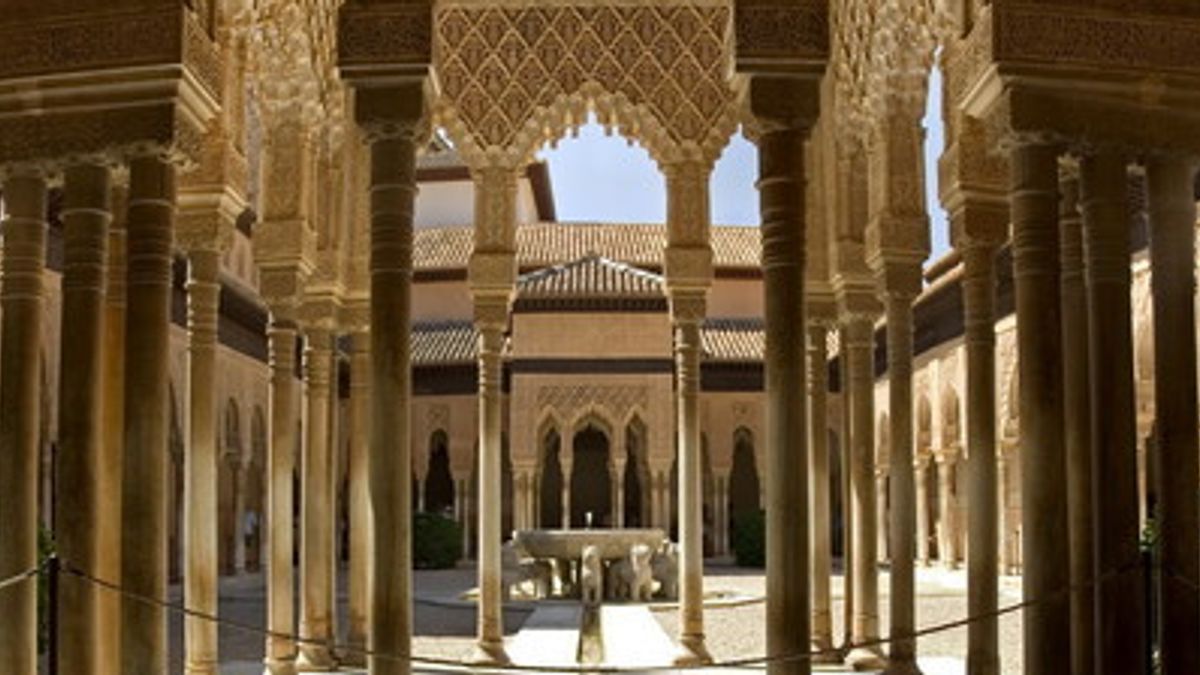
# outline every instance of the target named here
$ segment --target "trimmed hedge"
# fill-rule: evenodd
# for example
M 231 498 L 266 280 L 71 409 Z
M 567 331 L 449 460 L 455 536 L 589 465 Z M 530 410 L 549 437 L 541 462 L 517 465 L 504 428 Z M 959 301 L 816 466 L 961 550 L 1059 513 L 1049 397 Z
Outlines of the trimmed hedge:
M 457 521 L 436 513 L 415 513 L 413 531 L 413 554 L 414 566 L 418 569 L 444 569 L 453 568 L 462 557 L 462 533 Z
M 732 530 L 732 544 L 737 565 L 741 567 L 760 568 L 765 567 L 765 513 L 760 510 L 755 511 L 746 511 L 734 514 Z

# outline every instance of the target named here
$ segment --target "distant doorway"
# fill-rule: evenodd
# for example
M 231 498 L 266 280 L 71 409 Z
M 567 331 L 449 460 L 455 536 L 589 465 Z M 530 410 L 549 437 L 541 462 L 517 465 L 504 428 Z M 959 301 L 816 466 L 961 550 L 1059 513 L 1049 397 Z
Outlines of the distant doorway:
M 591 425 L 575 434 L 573 445 L 574 454 L 571 481 L 571 526 L 579 529 L 588 525 L 587 514 L 591 513 L 591 526 L 596 527 L 611 527 L 611 482 L 609 470 L 610 456 L 609 439 L 603 432 Z

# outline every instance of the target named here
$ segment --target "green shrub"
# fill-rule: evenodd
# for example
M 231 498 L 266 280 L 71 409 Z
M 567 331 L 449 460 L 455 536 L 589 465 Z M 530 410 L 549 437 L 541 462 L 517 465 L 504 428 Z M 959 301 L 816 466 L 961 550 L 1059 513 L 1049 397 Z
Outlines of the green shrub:
M 732 544 L 737 565 L 741 567 L 761 568 L 765 566 L 765 513 L 759 510 L 741 512 L 734 515 L 733 520 Z
M 456 521 L 436 513 L 416 513 L 414 517 L 413 536 L 413 552 L 414 566 L 418 569 L 442 569 L 453 568 L 462 557 L 462 532 Z
M 37 576 L 38 632 L 38 654 L 45 653 L 48 645 L 49 635 L 49 609 L 50 605 L 49 588 L 46 573 Z M 38 534 L 38 564 L 44 566 L 46 561 L 55 551 L 55 544 L 52 533 L 49 529 L 40 526 Z

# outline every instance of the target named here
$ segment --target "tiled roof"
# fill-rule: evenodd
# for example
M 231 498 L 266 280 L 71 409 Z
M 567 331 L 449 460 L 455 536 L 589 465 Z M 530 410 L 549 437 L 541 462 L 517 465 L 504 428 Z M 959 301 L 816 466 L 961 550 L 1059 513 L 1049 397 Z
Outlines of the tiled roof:
M 701 333 L 701 344 L 705 360 L 712 361 L 747 362 L 763 360 L 765 351 L 765 339 L 764 324 L 761 319 L 707 319 L 704 324 Z
M 663 278 L 659 275 L 622 263 L 615 262 L 599 255 L 592 254 L 579 259 L 526 274 L 519 278 L 517 284 L 518 297 L 526 299 L 550 299 L 563 300 L 585 298 L 643 298 L 663 296 Z
M 413 365 L 428 365 L 462 363 L 473 363 L 476 359 L 477 350 L 476 331 L 470 321 L 438 321 L 434 322 L 415 322 L 412 327 L 411 344 Z
M 519 226 L 516 232 L 518 264 L 523 268 L 550 266 L 577 259 L 593 253 L 611 260 L 643 267 L 661 268 L 663 252 L 666 245 L 666 227 L 661 224 L 557 223 L 538 223 Z M 417 270 L 465 269 L 473 247 L 473 231 L 470 226 L 437 228 L 419 228 L 415 234 L 414 263 Z M 711 236 L 715 266 L 719 268 L 757 268 L 760 264 L 761 245 L 758 227 L 713 226 Z

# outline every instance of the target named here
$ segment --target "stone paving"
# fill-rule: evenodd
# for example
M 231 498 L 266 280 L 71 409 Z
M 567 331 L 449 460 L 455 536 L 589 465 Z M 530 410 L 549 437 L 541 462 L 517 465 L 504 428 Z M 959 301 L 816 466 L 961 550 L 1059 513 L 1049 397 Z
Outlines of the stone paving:
M 458 599 L 460 593 L 474 586 L 475 570 L 463 569 L 414 572 L 414 653 L 422 656 L 457 660 L 471 652 L 477 614 L 473 605 Z M 764 648 L 765 604 L 761 601 L 766 585 L 761 570 L 743 570 L 727 565 L 711 564 L 706 568 L 705 589 L 748 597 L 748 601 L 705 610 L 707 643 L 715 658 L 721 661 L 762 655 Z M 966 615 L 965 572 L 918 568 L 917 624 L 921 628 L 961 619 Z M 265 624 L 265 592 L 261 575 L 249 575 L 221 580 L 221 616 L 233 622 L 261 627 Z M 957 628 L 919 639 L 918 649 L 926 675 L 961 674 L 966 644 L 966 628 Z M 225 625 L 220 632 L 220 656 L 226 675 L 261 674 L 262 635 Z M 1021 673 L 1021 623 L 1019 611 L 999 619 L 1003 674 L 1014 675 Z M 182 621 L 173 615 L 170 633 L 171 674 L 181 673 Z M 513 637 L 533 610 L 526 602 L 505 609 L 505 631 Z M 835 641 L 842 641 L 842 577 L 838 573 L 833 581 Z M 1020 601 L 1020 579 L 1016 577 L 1001 578 L 1001 607 Z M 677 615 L 670 607 L 656 607 L 653 615 L 668 635 L 676 635 Z M 886 570 L 880 574 L 881 617 L 884 634 L 888 623 L 888 578 Z M 343 636 L 346 624 L 345 577 L 343 573 L 339 597 L 339 623 Z M 179 587 L 171 588 L 173 601 L 179 600 Z

